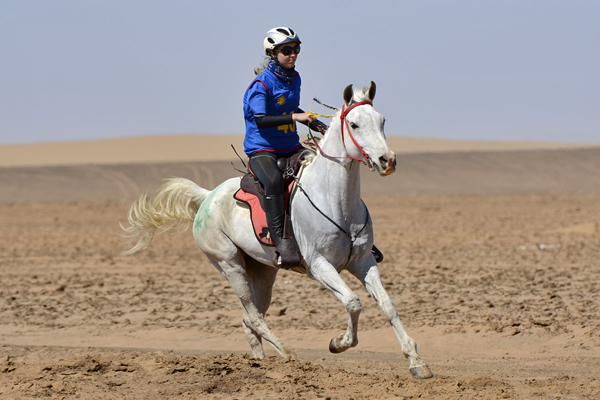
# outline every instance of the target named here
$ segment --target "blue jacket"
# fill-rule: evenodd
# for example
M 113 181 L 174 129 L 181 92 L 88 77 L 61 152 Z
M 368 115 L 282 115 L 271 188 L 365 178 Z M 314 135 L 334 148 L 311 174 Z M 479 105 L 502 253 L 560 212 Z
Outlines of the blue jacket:
M 260 150 L 265 150 L 277 152 L 286 152 L 293 151 L 301 147 L 295 123 L 260 130 L 256 125 L 254 115 L 262 114 L 272 116 L 287 115 L 296 111 L 300 103 L 300 93 L 301 79 L 297 72 L 291 84 L 286 83 L 278 78 L 270 70 L 264 70 L 250 85 L 246 91 L 244 98 L 244 112 L 246 131 L 244 142 L 244 151 L 249 156 Z

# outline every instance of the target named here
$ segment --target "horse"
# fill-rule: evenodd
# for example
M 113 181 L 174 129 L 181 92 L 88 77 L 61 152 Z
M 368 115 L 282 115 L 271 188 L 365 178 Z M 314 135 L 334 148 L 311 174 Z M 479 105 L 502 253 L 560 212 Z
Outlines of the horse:
M 346 330 L 330 341 L 329 350 L 333 353 L 343 352 L 358 345 L 358 322 L 362 307 L 359 297 L 349 288 L 339 273 L 345 269 L 358 279 L 381 308 L 399 341 L 403 354 L 410 361 L 409 370 L 414 378 L 432 378 L 431 370 L 417 352 L 417 343 L 406 333 L 393 302 L 382 284 L 378 265 L 371 250 L 373 246 L 373 224 L 367 208 L 361 198 L 359 167 L 363 162 L 384 177 L 393 173 L 396 167 L 396 156 L 387 143 L 384 132 L 385 119 L 372 105 L 376 90 L 372 81 L 369 88 L 346 87 L 343 93 L 344 104 L 333 116 L 332 122 L 313 155 L 306 160 L 290 201 L 292 228 L 304 261 L 298 271 L 317 281 L 343 303 L 349 316 Z M 240 187 L 240 177 L 228 179 L 211 191 L 204 189 L 184 178 L 172 178 L 160 187 L 149 200 L 144 194 L 130 207 L 128 218 L 130 227 L 122 227 L 130 245 L 137 241 L 125 254 L 133 254 L 149 245 L 157 229 L 176 235 L 184 233 L 192 224 L 194 240 L 216 269 L 228 280 L 239 299 L 243 310 L 242 325 L 254 358 L 264 359 L 263 339 L 270 343 L 281 356 L 287 359 L 297 359 L 296 354 L 284 345 L 268 326 L 264 319 L 271 302 L 272 290 L 278 271 L 273 262 L 275 248 L 261 244 L 254 235 L 248 205 L 234 199 L 233 195 Z

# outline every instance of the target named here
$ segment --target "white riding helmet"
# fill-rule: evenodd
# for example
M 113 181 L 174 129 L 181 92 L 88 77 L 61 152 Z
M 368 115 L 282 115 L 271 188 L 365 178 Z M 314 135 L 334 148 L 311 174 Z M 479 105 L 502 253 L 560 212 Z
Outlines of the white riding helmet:
M 272 55 L 272 50 L 276 47 L 283 44 L 290 43 L 296 43 L 300 44 L 301 42 L 298 36 L 292 29 L 285 27 L 277 27 L 268 31 L 264 40 L 263 44 L 265 55 L 270 56 Z

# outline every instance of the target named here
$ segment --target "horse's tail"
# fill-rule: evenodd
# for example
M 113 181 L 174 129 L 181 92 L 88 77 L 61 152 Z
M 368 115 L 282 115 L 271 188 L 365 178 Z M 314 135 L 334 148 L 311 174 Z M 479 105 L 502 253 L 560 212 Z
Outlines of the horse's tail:
M 171 235 L 179 235 L 184 233 L 192 223 L 201 204 L 210 192 L 200 187 L 190 180 L 182 178 L 171 178 L 164 184 L 148 199 L 146 194 L 142 195 L 139 199 L 132 204 L 128 215 L 129 227 L 120 226 L 124 232 L 123 236 L 129 237 L 127 244 L 129 245 L 137 241 L 133 247 L 122 253 L 126 255 L 132 254 L 145 248 L 149 245 L 158 229 L 160 234 L 167 232 Z M 172 222 L 164 228 L 162 225 Z

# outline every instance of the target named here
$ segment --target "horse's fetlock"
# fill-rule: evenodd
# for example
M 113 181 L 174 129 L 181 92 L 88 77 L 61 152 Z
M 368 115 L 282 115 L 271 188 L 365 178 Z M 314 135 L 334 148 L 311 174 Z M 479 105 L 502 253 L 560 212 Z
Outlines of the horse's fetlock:
M 402 350 L 406 358 L 410 358 L 414 356 L 418 357 L 417 350 L 417 344 L 415 340 L 409 337 L 404 344 L 401 344 Z

